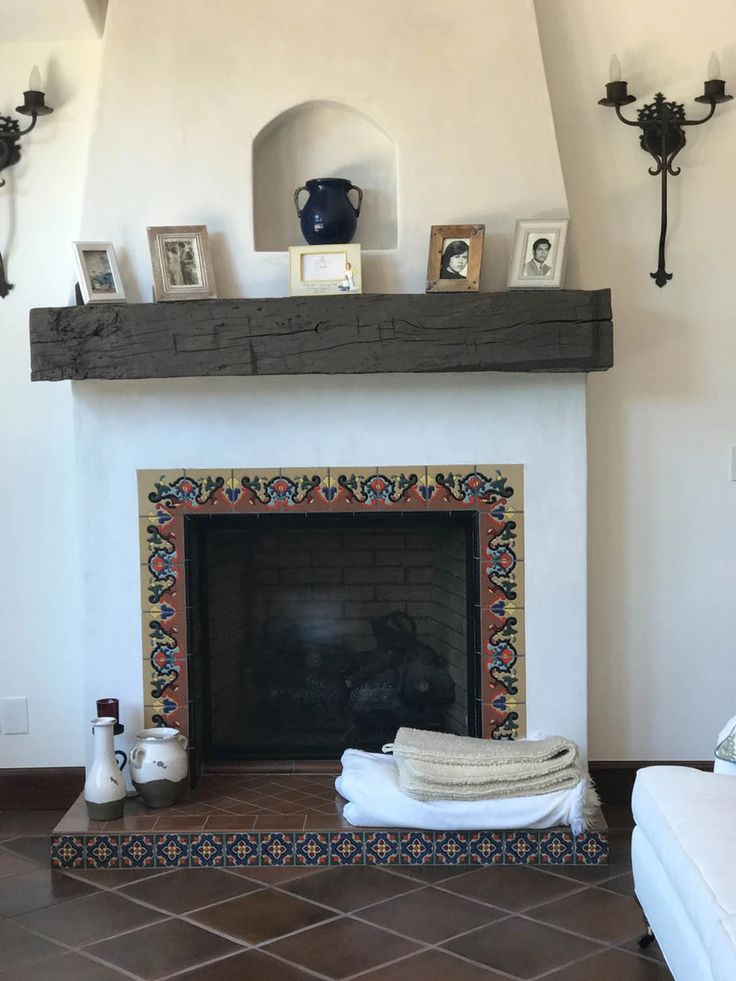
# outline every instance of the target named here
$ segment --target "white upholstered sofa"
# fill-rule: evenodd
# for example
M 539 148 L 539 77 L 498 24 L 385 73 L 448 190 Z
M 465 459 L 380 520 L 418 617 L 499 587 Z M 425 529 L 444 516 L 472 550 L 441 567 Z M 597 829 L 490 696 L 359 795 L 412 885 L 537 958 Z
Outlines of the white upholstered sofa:
M 655 766 L 638 771 L 632 799 L 635 827 L 632 838 L 632 863 L 636 895 L 663 954 L 676 981 L 736 981 L 736 765 L 716 760 L 715 773 L 685 767 Z M 721 733 L 719 743 L 736 724 L 736 716 Z

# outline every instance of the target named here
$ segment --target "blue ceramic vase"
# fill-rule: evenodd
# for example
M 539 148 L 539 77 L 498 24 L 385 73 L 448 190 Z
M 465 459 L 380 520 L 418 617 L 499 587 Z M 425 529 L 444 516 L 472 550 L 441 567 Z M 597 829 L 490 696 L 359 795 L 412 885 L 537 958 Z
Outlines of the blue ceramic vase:
M 349 243 L 354 236 L 362 202 L 363 191 L 349 180 L 338 178 L 323 178 L 309 180 L 294 192 L 294 200 L 303 236 L 309 245 L 327 245 Z M 307 191 L 309 195 L 303 208 L 299 208 L 299 194 L 303 191 Z M 348 195 L 352 189 L 358 193 L 358 206 L 353 205 Z

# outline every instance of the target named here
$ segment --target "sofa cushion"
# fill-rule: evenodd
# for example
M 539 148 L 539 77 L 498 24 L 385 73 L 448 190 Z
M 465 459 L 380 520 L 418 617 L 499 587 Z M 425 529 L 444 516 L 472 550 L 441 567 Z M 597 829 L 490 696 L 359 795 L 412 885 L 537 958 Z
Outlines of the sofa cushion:
M 736 824 L 736 781 L 731 776 L 709 773 L 686 767 L 663 767 L 646 768 L 638 772 L 632 799 L 633 818 L 649 840 L 689 916 L 710 958 L 714 978 L 733 980 L 736 976 L 736 851 L 733 846 L 733 835 Z

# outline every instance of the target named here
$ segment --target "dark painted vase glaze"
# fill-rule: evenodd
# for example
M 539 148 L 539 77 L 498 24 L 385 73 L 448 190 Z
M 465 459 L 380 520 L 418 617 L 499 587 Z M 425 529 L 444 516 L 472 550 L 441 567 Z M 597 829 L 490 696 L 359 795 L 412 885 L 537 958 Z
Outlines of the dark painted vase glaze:
M 338 178 L 320 178 L 306 181 L 305 186 L 298 188 L 294 194 L 294 200 L 303 236 L 309 245 L 327 245 L 349 243 L 354 236 L 362 202 L 363 191 L 349 180 Z M 299 194 L 303 191 L 307 191 L 309 195 L 303 209 L 299 208 Z M 358 193 L 358 206 L 353 205 L 348 195 L 352 189 Z

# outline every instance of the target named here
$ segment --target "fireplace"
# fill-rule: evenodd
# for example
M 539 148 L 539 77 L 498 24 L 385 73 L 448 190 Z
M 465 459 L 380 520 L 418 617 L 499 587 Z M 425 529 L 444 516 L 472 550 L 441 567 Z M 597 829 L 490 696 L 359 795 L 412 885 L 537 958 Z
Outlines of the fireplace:
M 524 734 L 522 468 L 516 465 L 291 471 L 139 471 L 144 603 L 144 677 L 147 723 L 176 726 L 190 736 L 194 779 L 204 760 L 336 759 L 347 745 L 375 751 L 403 724 L 505 739 Z

